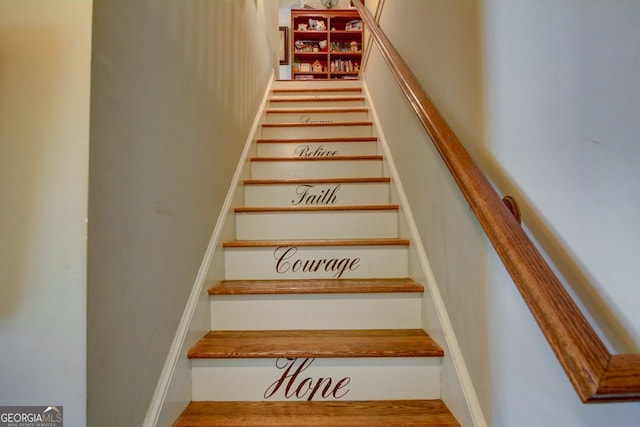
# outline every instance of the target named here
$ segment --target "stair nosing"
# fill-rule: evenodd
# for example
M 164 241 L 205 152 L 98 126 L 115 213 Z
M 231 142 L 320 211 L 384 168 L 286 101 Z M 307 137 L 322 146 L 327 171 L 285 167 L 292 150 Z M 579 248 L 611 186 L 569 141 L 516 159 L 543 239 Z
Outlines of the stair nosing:
M 297 127 L 336 127 L 341 126 L 345 127 L 368 126 L 366 127 L 373 126 L 373 122 L 369 121 L 347 121 L 343 122 L 330 122 L 308 123 L 291 122 L 285 123 L 263 123 L 260 125 L 264 128 L 274 128 Z
M 324 88 L 276 88 L 272 89 L 272 93 L 289 93 L 312 92 L 362 92 L 362 88 L 356 87 L 341 88 L 329 87 Z
M 223 248 L 256 247 L 276 247 L 287 246 L 310 247 L 343 246 L 410 246 L 410 240 L 398 238 L 383 238 L 379 239 L 320 239 L 298 240 L 236 240 L 223 242 Z
M 291 108 L 283 107 L 285 108 L 277 109 L 269 108 L 265 110 L 265 114 L 276 114 L 299 113 L 361 113 L 370 111 L 365 107 L 330 107 L 308 108 Z
M 380 293 L 424 293 L 424 287 L 410 278 L 398 278 L 396 279 L 300 279 L 278 280 L 226 280 L 218 282 L 208 288 L 208 295 L 281 295 L 304 294 L 343 294 L 350 293 L 357 294 Z
M 210 425 L 240 426 L 255 425 L 268 425 L 286 427 L 306 425 L 312 425 L 316 427 L 325 427 L 339 425 L 343 427 L 356 426 L 424 426 L 461 427 L 442 399 L 414 399 L 412 400 L 377 400 L 355 401 L 336 400 L 316 401 L 201 401 L 191 402 L 176 421 L 172 427 L 190 427 Z M 237 418 L 237 423 L 232 420 Z
M 369 136 L 365 137 L 332 137 L 310 138 L 261 138 L 256 140 L 256 144 L 281 143 L 294 143 L 317 142 L 340 143 L 363 142 L 375 142 L 379 139 L 374 136 Z
M 263 185 L 284 184 L 282 185 L 291 184 L 304 184 L 308 183 L 315 184 L 321 184 L 342 183 L 346 184 L 353 183 L 390 183 L 390 177 L 370 177 L 366 178 L 312 178 L 306 179 L 302 178 L 286 179 L 247 179 L 243 180 L 243 184 L 248 185 Z
M 399 211 L 399 205 L 395 204 L 388 204 L 386 205 L 356 205 L 306 206 L 279 206 L 257 207 L 238 207 L 233 210 L 236 213 L 287 212 L 288 213 L 305 212 L 358 211 Z
M 364 101 L 366 97 L 362 96 L 342 96 L 344 97 L 332 96 L 321 97 L 313 96 L 301 96 L 297 97 L 283 97 L 273 98 L 273 97 L 268 100 L 271 102 L 329 102 L 344 101 Z
M 355 161 L 378 160 L 383 160 L 384 157 L 381 155 L 356 155 L 354 156 L 322 156 L 288 157 L 279 156 L 277 157 L 269 157 L 261 156 L 251 157 L 250 161 L 258 162 L 277 161 L 347 161 Z
M 444 351 L 423 329 L 319 329 L 317 330 L 256 330 L 210 331 L 190 349 L 188 356 L 191 359 L 223 359 L 288 358 L 361 358 L 384 357 L 394 358 L 403 357 L 444 357 Z

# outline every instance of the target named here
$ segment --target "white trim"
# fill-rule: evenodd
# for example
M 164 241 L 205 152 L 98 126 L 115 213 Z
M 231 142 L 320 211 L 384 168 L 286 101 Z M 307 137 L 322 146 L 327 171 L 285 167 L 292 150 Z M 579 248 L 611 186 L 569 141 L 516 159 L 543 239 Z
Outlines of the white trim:
M 382 11 L 384 6 L 385 0 L 379 0 L 374 15 L 374 19 L 378 24 L 382 13 Z
M 477 427 L 488 427 L 483 412 L 456 337 L 435 277 L 431 268 L 414 219 L 410 207 L 407 197 L 399 177 L 398 171 L 392 159 L 391 152 L 375 109 L 372 103 L 367 84 L 363 81 L 363 90 L 373 121 L 383 153 L 392 181 L 392 185 L 396 186 L 397 195 L 409 229 L 411 243 L 415 248 L 420 265 L 428 283 L 427 289 L 432 299 L 448 349 L 448 353 L 451 357 L 467 407 L 473 425 Z
M 365 42 L 364 55 L 361 61 L 361 70 L 359 76 L 359 80 L 363 80 L 362 77 L 369 59 L 370 52 L 374 45 L 373 39 L 369 36 L 365 36 L 366 40 Z M 385 0 L 379 0 L 376 6 L 376 10 L 372 12 L 375 22 L 379 24 L 379 22 L 382 12 L 384 6 Z M 364 8 L 367 8 L 366 4 Z M 366 27 L 365 29 L 365 35 L 366 33 Z
M 206 282 L 207 275 L 225 223 L 240 182 L 250 149 L 262 120 L 264 111 L 275 80 L 275 75 L 273 71 L 271 76 L 245 144 L 224 203 L 213 231 L 206 251 L 184 311 L 166 359 L 143 422 L 141 427 L 155 427 L 158 422 L 164 402 L 171 384 L 174 372 L 181 355 L 181 350 L 190 329 L 191 323 L 197 304 Z

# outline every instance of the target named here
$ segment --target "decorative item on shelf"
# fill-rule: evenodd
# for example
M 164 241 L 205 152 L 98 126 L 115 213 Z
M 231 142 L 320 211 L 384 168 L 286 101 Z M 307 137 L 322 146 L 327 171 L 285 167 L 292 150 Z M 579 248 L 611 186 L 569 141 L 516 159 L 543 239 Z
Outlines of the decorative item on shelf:
M 297 30 L 300 31 L 308 31 L 308 24 L 304 23 L 298 23 L 298 27 Z
M 312 19 L 309 19 L 309 27 L 308 25 L 309 30 L 314 31 L 326 31 L 326 25 L 325 21 Z
M 326 52 L 326 48 L 327 44 L 326 39 L 325 41 L 303 40 L 296 40 L 294 43 L 294 49 L 296 53 L 316 53 L 321 51 Z
M 350 60 L 337 59 L 337 60 L 331 62 L 330 66 L 331 72 L 340 73 L 352 73 L 356 71 L 355 68 L 354 63 Z M 359 64 L 358 67 L 359 70 Z
M 322 0 L 322 4 L 325 8 L 330 9 L 331 9 L 337 5 L 338 1 L 339 0 Z
M 312 64 L 312 71 L 315 72 L 321 72 L 323 71 L 323 67 L 321 63 L 317 60 Z
M 343 52 L 360 53 L 361 51 L 361 44 L 356 41 L 350 42 L 331 42 L 331 49 L 330 49 L 332 53 L 339 53 Z
M 360 65 L 357 63 L 355 63 L 353 67 L 353 71 L 355 72 L 359 72 L 360 70 Z
M 311 72 L 311 64 L 307 63 L 300 63 L 299 68 L 300 72 Z
M 345 26 L 345 31 L 362 31 L 362 20 L 358 19 L 354 20 L 352 20 L 346 23 Z

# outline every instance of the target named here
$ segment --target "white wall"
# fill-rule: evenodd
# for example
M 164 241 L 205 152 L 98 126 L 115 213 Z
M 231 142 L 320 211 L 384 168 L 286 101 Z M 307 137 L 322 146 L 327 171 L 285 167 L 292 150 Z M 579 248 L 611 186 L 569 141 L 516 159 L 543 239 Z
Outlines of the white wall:
M 277 8 L 266 1 L 231 1 L 181 0 L 157 2 L 100 0 L 95 2 L 90 173 L 88 343 L 88 416 L 92 426 L 135 426 L 141 424 L 191 289 L 259 103 L 276 64 Z
M 557 2 L 499 1 L 394 0 L 385 3 L 380 23 L 456 133 L 503 194 L 512 194 L 520 201 L 526 227 L 537 237 L 539 244 L 588 309 L 591 316 L 617 351 L 640 351 L 640 292 L 636 284 L 639 266 L 634 260 L 640 249 L 640 229 L 634 221 L 640 210 L 640 170 L 635 164 L 640 157 L 640 146 L 635 140 L 640 133 L 637 113 L 640 109 L 639 58 L 640 34 L 640 4 L 630 1 L 601 3 L 594 0 Z M 489 426 L 635 426 L 640 418 L 640 403 L 593 405 L 581 404 L 514 286 L 423 132 L 408 106 L 398 104 L 401 97 L 378 54 L 372 54 L 365 75 L 401 175 L 431 263 Z
M 0 203 L 2 208 L 0 230 L 0 405 L 60 405 L 64 407 L 65 425 L 82 426 L 86 424 L 85 406 L 86 320 L 86 231 L 88 175 L 91 24 L 91 1 L 62 1 L 40 0 L 24 1 L 0 0 Z

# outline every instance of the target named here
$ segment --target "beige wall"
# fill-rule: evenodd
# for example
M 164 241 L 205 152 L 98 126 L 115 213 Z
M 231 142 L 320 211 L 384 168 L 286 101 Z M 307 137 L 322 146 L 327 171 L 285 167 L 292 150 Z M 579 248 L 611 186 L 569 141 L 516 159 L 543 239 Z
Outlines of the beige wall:
M 640 266 L 634 259 L 640 251 L 640 229 L 635 222 L 640 210 L 640 170 L 636 164 L 640 156 L 638 111 L 640 107 L 638 48 L 640 40 L 640 6 L 635 2 L 568 1 L 564 2 L 397 0 L 385 2 L 380 23 L 456 133 L 502 192 L 512 194 L 520 201 L 525 223 L 562 276 L 566 277 L 610 342 L 621 351 L 640 351 L 640 293 L 636 284 Z M 634 426 L 640 418 L 640 403 L 587 406 L 581 404 L 513 284 L 410 110 L 404 103 L 379 56 L 374 54 L 367 65 L 365 80 L 370 87 L 441 292 L 489 425 L 494 427 L 531 426 Z
M 0 203 L 2 210 L 0 223 L 0 405 L 63 405 L 65 426 L 85 426 L 86 276 L 86 231 L 88 174 L 91 23 L 92 2 L 39 0 L 20 1 L 0 0 Z
M 263 1 L 126 1 L 98 0 L 94 6 L 94 26 L 89 219 L 88 382 L 88 414 L 91 426 L 134 426 L 141 425 L 170 346 L 257 109 L 276 62 L 277 10 Z

